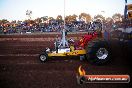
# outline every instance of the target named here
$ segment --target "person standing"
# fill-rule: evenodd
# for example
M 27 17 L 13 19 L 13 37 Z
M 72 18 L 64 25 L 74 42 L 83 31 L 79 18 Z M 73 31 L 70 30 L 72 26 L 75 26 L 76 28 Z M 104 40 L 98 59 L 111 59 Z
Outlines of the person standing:
M 7 32 L 7 29 L 4 28 L 4 34 L 8 33 Z
M 58 48 L 60 40 L 58 36 L 59 35 L 56 35 L 55 44 L 54 42 L 55 46 L 56 53 L 58 53 Z

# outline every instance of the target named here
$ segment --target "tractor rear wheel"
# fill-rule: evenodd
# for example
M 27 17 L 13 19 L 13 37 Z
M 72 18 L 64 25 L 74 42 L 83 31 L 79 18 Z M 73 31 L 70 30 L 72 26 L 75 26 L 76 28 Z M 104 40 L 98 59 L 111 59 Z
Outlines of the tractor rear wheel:
M 94 40 L 90 42 L 89 42 L 86 48 L 86 53 L 87 51 L 86 56 L 87 60 L 91 63 L 93 64 L 100 65 L 107 63 L 109 61 L 111 54 L 109 45 L 106 41 L 102 40 Z

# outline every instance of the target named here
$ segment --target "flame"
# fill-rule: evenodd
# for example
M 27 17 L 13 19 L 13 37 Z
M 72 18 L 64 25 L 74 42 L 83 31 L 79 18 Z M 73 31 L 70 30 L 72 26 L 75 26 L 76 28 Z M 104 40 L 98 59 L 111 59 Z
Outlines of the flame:
M 78 69 L 80 76 L 84 76 L 86 73 L 84 69 L 83 69 L 81 65 L 80 65 Z

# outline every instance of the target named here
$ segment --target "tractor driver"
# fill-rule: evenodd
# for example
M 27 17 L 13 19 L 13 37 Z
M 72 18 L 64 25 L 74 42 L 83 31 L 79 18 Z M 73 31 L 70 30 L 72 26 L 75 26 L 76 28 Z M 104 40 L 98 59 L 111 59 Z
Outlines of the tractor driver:
M 72 39 L 68 40 L 68 41 L 70 48 L 71 52 L 75 50 L 74 41 L 75 40 Z
M 83 35 L 79 42 L 79 46 L 84 48 L 84 38 Z

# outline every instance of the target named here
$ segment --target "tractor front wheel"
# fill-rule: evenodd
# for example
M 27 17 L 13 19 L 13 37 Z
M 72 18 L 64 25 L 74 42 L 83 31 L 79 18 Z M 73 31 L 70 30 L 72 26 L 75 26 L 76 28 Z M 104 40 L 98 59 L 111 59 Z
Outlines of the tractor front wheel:
M 39 58 L 41 62 L 46 62 L 48 58 L 48 54 L 45 52 L 43 52 L 43 53 L 39 55 Z

